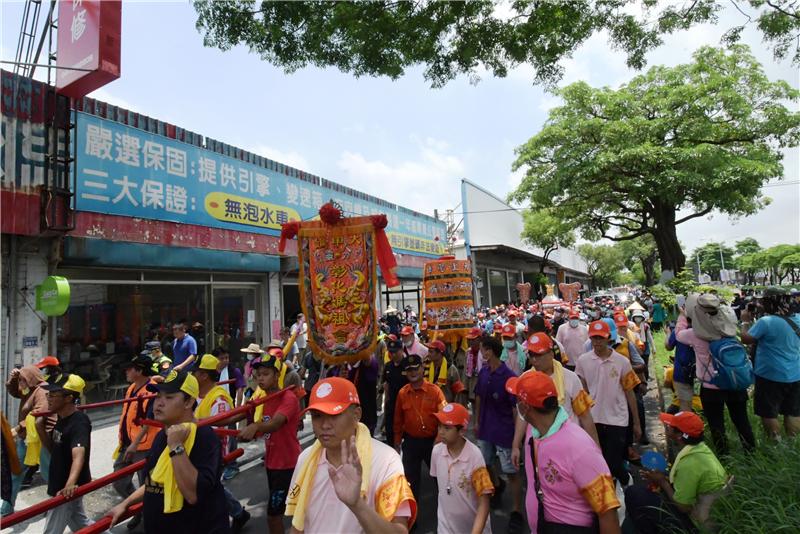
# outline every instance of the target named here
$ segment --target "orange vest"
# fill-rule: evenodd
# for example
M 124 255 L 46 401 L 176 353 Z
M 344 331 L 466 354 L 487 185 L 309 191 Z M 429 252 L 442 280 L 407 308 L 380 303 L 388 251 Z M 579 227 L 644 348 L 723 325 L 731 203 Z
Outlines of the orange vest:
M 128 437 L 128 444 L 130 444 L 138 434 L 142 427 L 134 422 L 138 419 L 142 419 L 146 418 L 147 401 L 133 401 L 124 404 L 120 420 L 120 444 L 123 440 L 123 425 Z M 140 442 L 136 451 L 144 451 L 149 450 L 160 428 L 148 426 L 146 434 Z M 132 398 L 150 395 L 151 393 L 146 389 L 146 385 L 141 387 L 136 391 L 136 385 L 132 383 L 126 391 L 125 398 Z M 152 402 L 152 398 L 148 401 Z

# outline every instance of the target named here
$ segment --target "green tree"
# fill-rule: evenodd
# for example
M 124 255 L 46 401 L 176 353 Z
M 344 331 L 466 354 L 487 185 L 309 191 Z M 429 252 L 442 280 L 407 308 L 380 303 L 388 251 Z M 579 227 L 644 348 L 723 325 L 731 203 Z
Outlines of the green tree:
M 331 66 L 355 75 L 399 77 L 410 67 L 423 65 L 426 78 L 435 86 L 441 86 L 458 75 L 465 74 L 475 81 L 481 68 L 504 78 L 510 69 L 525 63 L 535 68 L 534 83 L 551 84 L 561 78 L 564 69 L 558 62 L 569 57 L 593 34 L 605 31 L 612 47 L 625 53 L 629 67 L 640 69 L 646 65 L 646 53 L 662 43 L 662 36 L 703 23 L 715 22 L 724 3 L 713 0 L 695 0 L 691 2 L 668 2 L 624 0 L 602 1 L 583 0 L 559 1 L 516 0 L 507 5 L 508 13 L 491 0 L 473 0 L 462 2 L 414 1 L 303 1 L 283 2 L 248 0 L 194 0 L 198 18 L 196 24 L 207 46 L 228 50 L 241 44 L 264 60 L 291 72 L 309 65 L 324 67 Z M 797 8 L 783 0 L 749 0 L 758 26 L 779 59 L 789 55 L 798 29 Z M 736 42 L 744 26 L 736 26 L 727 33 L 728 42 Z M 794 61 L 800 65 L 800 56 L 795 52 Z
M 694 268 L 699 264 L 701 272 L 708 274 L 715 280 L 720 280 L 720 271 L 723 267 L 723 260 L 725 269 L 729 270 L 734 268 L 734 250 L 720 243 L 710 242 L 694 250 L 689 261 L 689 265 Z
M 624 267 L 621 255 L 618 249 L 612 245 L 602 245 L 587 243 L 579 245 L 578 250 L 579 255 L 587 262 L 587 272 L 591 278 L 593 288 L 607 288 L 618 284 L 623 267 Z
M 760 187 L 770 179 L 783 177 L 782 148 L 800 143 L 800 113 L 786 109 L 785 101 L 798 101 L 800 93 L 783 81 L 770 82 L 747 47 L 738 45 L 726 50 L 704 47 L 694 53 L 692 63 L 673 67 L 654 67 L 617 90 L 593 88 L 581 81 L 556 91 L 565 104 L 552 110 L 542 130 L 518 149 L 514 169 L 526 169 L 526 175 L 509 199 L 520 203 L 529 202 L 533 209 L 552 206 L 553 215 L 570 222 L 588 240 L 604 237 L 618 242 L 650 234 L 655 241 L 662 270 L 681 272 L 686 262 L 675 230 L 678 224 L 717 211 L 737 217 L 755 213 L 770 201 L 760 193 Z M 685 210 L 686 215 L 678 216 L 678 210 Z
M 790 261 L 786 264 L 782 263 L 785 258 L 794 254 L 800 252 L 800 245 L 779 244 L 764 250 L 762 254 L 765 267 L 769 270 L 771 283 L 780 285 L 790 273 L 793 269 Z
M 747 254 L 753 253 L 762 250 L 762 249 L 758 241 L 753 238 L 746 238 L 736 242 L 734 247 L 735 253 L 737 257 Z
M 780 263 L 780 267 L 786 271 L 791 278 L 791 283 L 795 285 L 799 279 L 800 281 L 800 251 L 788 255 L 783 258 Z
M 571 226 L 561 219 L 554 217 L 549 209 L 541 209 L 536 211 L 528 210 L 523 211 L 523 220 L 524 224 L 523 231 L 520 237 L 529 245 L 542 251 L 542 260 L 539 264 L 539 278 L 543 278 L 545 267 L 550 264 L 550 255 L 560 247 L 570 248 L 575 242 L 575 234 Z M 535 292 L 539 292 L 540 284 L 536 282 Z
M 647 287 L 653 286 L 656 282 L 656 276 L 658 260 L 658 251 L 654 239 L 648 234 L 617 243 L 616 246 L 620 251 L 625 267 L 633 273 L 641 271 L 642 277 L 640 283 Z

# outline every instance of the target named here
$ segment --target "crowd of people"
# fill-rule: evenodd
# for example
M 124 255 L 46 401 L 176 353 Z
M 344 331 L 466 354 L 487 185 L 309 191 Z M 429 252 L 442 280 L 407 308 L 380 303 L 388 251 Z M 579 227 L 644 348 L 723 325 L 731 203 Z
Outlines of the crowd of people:
M 800 319 L 797 296 L 772 287 L 757 299 L 727 303 L 714 293 L 687 296 L 673 322 L 662 304 L 645 292 L 624 304 L 610 297 L 558 304 L 502 305 L 478 312 L 475 324 L 460 340 L 444 343 L 409 307 L 384 314 L 378 350 L 367 360 L 326 366 L 309 348 L 303 314 L 266 348 L 254 343 L 240 350 L 244 366 L 235 365 L 224 347 L 202 355 L 183 325 L 177 324 L 170 361 L 157 340 L 125 365 L 129 401 L 122 410 L 114 470 L 144 459 L 147 467 L 113 485 L 124 500 L 109 511 L 115 524 L 134 503 L 143 502 L 143 511 L 127 524 L 132 528 L 142 520 L 146 532 L 239 532 L 251 517 L 225 485 L 237 474 L 236 464 L 223 465 L 222 458 L 242 441 L 263 440 L 267 488 L 267 527 L 271 534 L 284 533 L 284 516 L 290 516 L 293 532 L 404 532 L 414 529 L 418 510 L 435 507 L 439 533 L 491 533 L 490 510 L 502 507 L 508 491 L 507 531 L 544 533 L 691 532 L 708 520 L 709 505 L 731 482 L 718 458 L 729 453 L 724 414 L 726 407 L 746 452 L 758 447 L 748 416 L 751 388 L 754 410 L 770 439 L 796 435 L 800 429 Z M 89 525 L 80 497 L 73 498 L 76 487 L 90 481 L 91 420 L 76 407 L 85 383 L 78 375 L 61 372 L 56 358 L 47 357 L 37 364 L 13 370 L 6 386 L 22 402 L 15 426 L 3 419 L 3 485 L 4 514 L 11 511 L 28 466 L 38 466 L 51 495 L 64 495 L 68 503 L 48 511 L 45 532 L 54 533 Z M 659 350 L 676 351 L 664 383 L 674 389 L 674 402 L 659 416 L 674 454 L 670 471 L 643 463 L 639 446 L 648 444 L 643 400 L 657 368 L 649 362 Z M 316 441 L 303 450 L 298 439 L 307 412 Z M 421 488 L 429 476 L 438 498 L 423 501 Z M 249 400 L 261 402 L 252 410 L 223 415 Z M 666 347 L 657 347 L 652 333 L 665 329 Z M 214 428 L 197 423 L 215 416 Z M 712 447 L 704 440 L 707 425 Z

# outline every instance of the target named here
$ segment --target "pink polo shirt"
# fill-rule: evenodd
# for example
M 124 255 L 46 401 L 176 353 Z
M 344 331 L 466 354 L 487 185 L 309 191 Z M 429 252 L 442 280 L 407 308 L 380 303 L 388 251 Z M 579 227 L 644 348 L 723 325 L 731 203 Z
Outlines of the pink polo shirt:
M 341 533 L 356 534 L 364 532 L 355 515 L 337 497 L 328 472 L 328 464 L 324 449 L 320 456 L 311 494 L 308 498 L 303 532 L 307 534 L 322 533 Z M 398 475 L 404 477 L 403 465 L 399 455 L 394 449 L 377 440 L 372 439 L 372 463 L 367 494 L 367 503 L 372 509 L 376 509 L 376 496 L 381 489 Z M 313 448 L 307 447 L 300 455 L 289 488 L 294 487 L 300 467 L 304 465 Z M 407 500 L 401 503 L 394 514 L 394 518 L 401 517 L 410 519 L 412 516 L 411 501 Z
M 590 396 L 596 402 L 590 410 L 595 423 L 617 426 L 627 427 L 629 417 L 626 393 L 641 382 L 633 371 L 629 360 L 614 350 L 608 358 L 602 359 L 593 351 L 580 355 L 574 372 L 586 382 Z
M 573 329 L 568 323 L 564 323 L 559 328 L 556 335 L 556 340 L 561 343 L 565 352 L 571 361 L 570 365 L 574 365 L 580 355 L 584 354 L 584 345 L 588 339 L 588 327 L 582 323 Z
M 493 495 L 494 490 L 480 450 L 474 443 L 468 441 L 457 458 L 452 457 L 445 443 L 439 443 L 435 445 L 432 452 L 430 474 L 438 479 L 438 534 L 461 534 L 471 532 L 477 512 L 479 495 Z M 491 534 L 490 518 L 488 518 L 482 534 Z M 449 495 L 446 488 L 450 488 Z
M 690 326 L 685 316 L 681 314 L 676 322 L 675 331 L 675 336 L 678 341 L 686 345 L 691 346 L 694 351 L 696 359 L 696 378 L 702 382 L 702 388 L 713 389 L 720 389 L 709 382 L 712 378 L 714 368 L 711 359 L 709 342 L 698 337 Z
M 538 473 L 544 500 L 545 517 L 547 521 L 569 525 L 587 527 L 592 525 L 595 514 L 601 514 L 613 509 L 619 508 L 620 504 L 616 496 L 614 482 L 599 447 L 586 432 L 571 420 L 567 420 L 555 433 L 544 438 L 535 440 Z M 528 482 L 526 497 L 526 511 L 531 532 L 537 532 L 538 514 L 538 501 L 535 489 L 530 449 L 526 438 L 525 468 Z

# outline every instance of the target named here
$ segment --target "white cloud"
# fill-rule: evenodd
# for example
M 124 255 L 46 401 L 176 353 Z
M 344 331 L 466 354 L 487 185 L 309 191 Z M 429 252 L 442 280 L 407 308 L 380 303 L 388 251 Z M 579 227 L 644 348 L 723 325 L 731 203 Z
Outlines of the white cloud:
M 257 145 L 247 150 L 259 155 L 273 160 L 280 163 L 308 172 L 312 172 L 310 162 L 304 156 L 297 152 L 292 150 L 285 151 L 277 148 L 265 145 Z
M 343 174 L 336 181 L 353 188 L 421 212 L 431 214 L 434 209 L 443 210 L 450 206 L 454 192 L 459 190 L 460 179 L 465 175 L 465 165 L 459 157 L 446 152 L 449 143 L 431 138 L 417 142 L 417 153 L 415 158 L 397 161 L 372 160 L 358 152 L 344 151 L 338 161 L 338 166 Z

